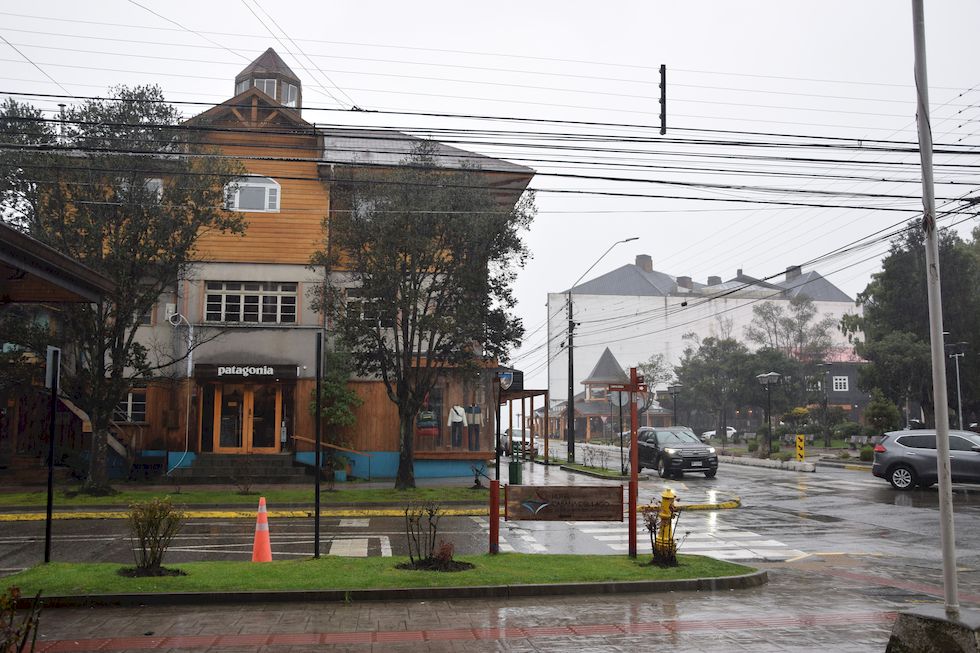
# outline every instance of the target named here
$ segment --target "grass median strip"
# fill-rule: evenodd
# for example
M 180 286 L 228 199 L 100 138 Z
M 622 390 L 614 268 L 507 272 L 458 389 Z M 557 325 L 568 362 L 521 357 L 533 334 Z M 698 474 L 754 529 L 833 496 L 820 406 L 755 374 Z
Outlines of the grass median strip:
M 145 501 L 155 497 L 170 496 L 174 503 L 183 506 L 229 505 L 256 506 L 259 496 L 264 496 L 270 506 L 303 503 L 312 504 L 315 497 L 311 487 L 269 487 L 253 486 L 248 494 L 242 494 L 234 489 L 197 489 L 192 487 L 143 489 L 137 488 L 123 488 L 116 494 L 108 496 L 93 496 L 76 493 L 72 490 L 56 492 L 55 507 L 118 506 L 123 509 L 133 503 Z M 447 486 L 396 490 L 392 488 L 355 488 L 321 492 L 321 505 L 330 505 L 376 503 L 381 504 L 405 504 L 413 501 L 466 502 L 487 505 L 489 500 L 489 490 Z M 32 492 L 0 492 L 0 507 L 42 507 L 46 505 L 46 492 L 41 490 Z
M 360 517 L 404 517 L 404 508 L 329 508 L 321 510 L 321 517 L 355 518 Z M 255 520 L 257 510 L 214 510 L 189 508 L 185 510 L 186 517 L 192 519 L 246 519 Z M 128 518 L 129 513 L 121 510 L 78 510 L 69 512 L 56 512 L 52 515 L 54 520 L 124 519 Z M 47 515 L 41 512 L 13 512 L 0 515 L 0 522 L 44 521 Z M 444 516 L 482 516 L 490 514 L 487 507 L 456 508 L 442 508 L 439 513 Z M 268 518 L 272 519 L 313 517 L 313 508 L 309 509 L 277 510 L 268 510 Z
M 474 563 L 475 569 L 452 573 L 396 569 L 406 558 L 347 558 L 327 556 L 319 559 L 292 560 L 263 563 L 221 561 L 171 564 L 166 566 L 184 571 L 188 575 L 148 578 L 130 578 L 119 575 L 120 563 L 54 563 L 37 566 L 4 579 L 6 584 L 20 587 L 23 595 L 29 596 L 39 591 L 48 596 L 115 593 L 258 591 L 330 589 L 343 590 L 363 589 L 605 582 L 649 580 L 671 580 L 732 576 L 750 573 L 755 569 L 736 564 L 695 555 L 679 555 L 678 567 L 662 568 L 645 564 L 647 557 L 633 560 L 625 556 L 571 555 L 551 555 L 506 553 L 497 555 L 459 556 L 458 560 Z

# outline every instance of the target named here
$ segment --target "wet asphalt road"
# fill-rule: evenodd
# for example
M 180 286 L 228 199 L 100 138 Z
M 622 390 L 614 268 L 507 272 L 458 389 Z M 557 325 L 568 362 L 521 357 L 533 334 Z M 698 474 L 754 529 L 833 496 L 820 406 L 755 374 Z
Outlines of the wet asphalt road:
M 716 479 L 691 476 L 669 482 L 645 473 L 640 489 L 641 502 L 650 502 L 668 485 L 688 504 L 741 496 L 742 508 L 684 514 L 678 531 L 688 533 L 680 549 L 746 562 L 769 571 L 770 582 L 761 587 L 731 592 L 688 592 L 505 599 L 434 600 L 339 604 L 266 604 L 57 610 L 44 613 L 39 641 L 55 650 L 126 650 L 290 652 L 319 649 L 357 651 L 553 651 L 582 650 L 622 653 L 640 650 L 792 652 L 813 651 L 856 652 L 884 651 L 895 612 L 943 601 L 936 489 L 900 493 L 868 472 L 820 467 L 813 475 L 723 464 Z M 626 539 L 623 523 L 503 523 L 501 544 L 518 551 L 623 553 Z M 198 520 L 188 524 L 167 560 L 248 559 L 254 524 L 243 520 Z M 980 518 L 980 486 L 954 486 L 960 603 L 965 608 L 980 608 Z M 394 518 L 324 519 L 325 554 L 383 555 L 403 552 L 400 520 Z M 117 520 L 56 523 L 55 559 L 129 561 L 124 522 Z M 0 565 L 16 568 L 39 560 L 43 523 L 4 523 L 0 544 Z M 309 555 L 313 533 L 309 520 L 270 520 L 275 557 Z M 440 531 L 463 553 L 486 550 L 486 517 L 446 518 Z M 567 484 L 603 482 L 528 463 L 525 482 Z
M 714 480 L 690 474 L 679 480 L 665 480 L 646 469 L 640 480 L 640 504 L 655 502 L 664 488 L 671 487 L 684 503 L 718 502 L 736 496 L 741 498 L 742 508 L 684 513 L 677 531 L 684 539 L 679 550 L 738 561 L 798 561 L 810 556 L 852 554 L 931 565 L 939 562 L 937 489 L 896 492 L 885 481 L 872 477 L 869 472 L 820 467 L 816 473 L 800 473 L 723 464 Z M 510 522 L 501 524 L 501 549 L 532 553 L 625 553 L 627 541 L 626 522 Z M 360 556 L 406 555 L 403 520 L 396 517 L 342 518 L 323 517 L 321 524 L 321 554 Z M 103 561 L 130 563 L 132 555 L 124 519 L 55 521 L 52 557 L 57 561 Z M 196 519 L 188 522 L 167 554 L 167 562 L 222 559 L 249 560 L 255 522 L 239 519 Z M 980 565 L 980 486 L 954 485 L 954 503 L 958 560 L 969 573 Z M 44 522 L 7 522 L 0 531 L 0 568 L 7 573 L 42 561 Z M 269 519 L 275 558 L 298 558 L 313 554 L 313 519 Z M 485 517 L 444 517 L 439 530 L 440 536 L 454 543 L 457 554 L 486 552 L 489 520 Z M 525 484 L 603 484 L 607 482 L 525 462 Z M 643 531 L 637 536 L 642 551 L 650 546 Z

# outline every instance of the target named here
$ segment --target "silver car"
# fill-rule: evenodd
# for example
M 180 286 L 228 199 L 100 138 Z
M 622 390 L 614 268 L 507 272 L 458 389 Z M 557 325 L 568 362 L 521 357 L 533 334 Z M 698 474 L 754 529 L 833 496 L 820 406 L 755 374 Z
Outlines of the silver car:
M 938 481 L 936 435 L 935 429 L 919 429 L 887 432 L 874 448 L 873 475 L 887 479 L 897 490 L 910 490 L 917 486 L 927 488 Z M 950 462 L 952 482 L 980 483 L 980 435 L 971 432 L 950 430 Z

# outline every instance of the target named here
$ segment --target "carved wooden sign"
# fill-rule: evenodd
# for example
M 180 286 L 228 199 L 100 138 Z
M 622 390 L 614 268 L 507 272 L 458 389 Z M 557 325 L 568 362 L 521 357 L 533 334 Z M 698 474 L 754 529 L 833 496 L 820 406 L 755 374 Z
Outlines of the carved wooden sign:
M 572 521 L 623 521 L 623 486 L 540 486 L 506 485 L 505 490 L 505 520 L 549 520 Z

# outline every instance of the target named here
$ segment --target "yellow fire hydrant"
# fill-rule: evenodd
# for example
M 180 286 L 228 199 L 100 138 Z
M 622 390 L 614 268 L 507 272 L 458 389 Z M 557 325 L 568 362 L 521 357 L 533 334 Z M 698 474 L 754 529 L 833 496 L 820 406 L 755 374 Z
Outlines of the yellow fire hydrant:
M 673 560 L 676 556 L 676 544 L 674 538 L 674 519 L 680 509 L 676 506 L 677 495 L 668 487 L 662 492 L 658 513 L 658 524 L 655 543 L 654 558 L 658 560 Z

